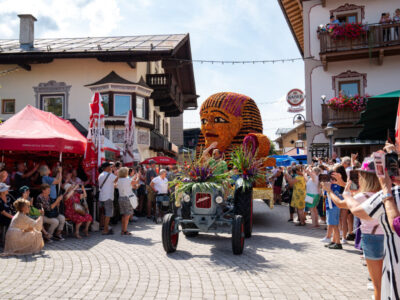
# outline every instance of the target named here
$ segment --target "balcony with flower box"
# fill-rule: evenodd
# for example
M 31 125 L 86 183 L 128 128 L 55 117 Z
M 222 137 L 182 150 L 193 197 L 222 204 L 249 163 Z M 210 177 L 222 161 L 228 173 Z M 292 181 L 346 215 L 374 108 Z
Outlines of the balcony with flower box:
M 327 70 L 329 62 L 365 58 L 377 58 L 379 64 L 382 64 L 385 56 L 400 55 L 400 23 L 382 24 L 367 24 L 367 25 L 352 23 L 345 24 L 320 26 L 317 31 L 318 37 L 320 41 L 320 57 L 325 70 Z
M 361 112 L 365 110 L 367 101 L 368 95 L 362 96 L 358 96 L 358 95 L 351 97 L 340 95 L 339 97 L 335 97 L 331 99 L 325 104 L 325 103 L 321 105 L 322 113 L 322 125 L 325 126 L 329 123 L 333 123 L 337 127 L 359 127 L 361 126 L 356 124 L 360 119 Z

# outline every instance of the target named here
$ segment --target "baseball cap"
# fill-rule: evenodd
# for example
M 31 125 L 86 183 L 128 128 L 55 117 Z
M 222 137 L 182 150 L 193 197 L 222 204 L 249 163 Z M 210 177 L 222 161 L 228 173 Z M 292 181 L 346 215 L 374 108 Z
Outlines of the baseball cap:
M 9 190 L 10 186 L 4 183 L 0 183 L 0 192 L 4 192 Z
M 19 192 L 22 193 L 23 193 L 28 190 L 29 190 L 31 189 L 27 186 L 23 186 L 19 188 Z
M 111 162 L 105 162 L 101 164 L 101 168 L 104 169 L 108 167 L 113 165 L 113 163 Z

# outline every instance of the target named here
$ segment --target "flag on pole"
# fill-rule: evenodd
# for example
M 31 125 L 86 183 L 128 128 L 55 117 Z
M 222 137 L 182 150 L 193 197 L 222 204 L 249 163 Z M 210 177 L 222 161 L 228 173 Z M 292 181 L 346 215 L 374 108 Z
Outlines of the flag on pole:
M 124 165 L 129 166 L 134 165 L 132 164 L 136 161 L 137 162 L 141 161 L 140 154 L 138 150 L 137 140 L 135 130 L 135 121 L 134 119 L 132 110 L 129 110 L 125 120 L 124 146 L 123 151 L 123 161 Z
M 399 102 L 398 106 L 396 122 L 395 129 L 395 142 L 396 150 L 399 154 L 400 148 L 400 99 L 399 97 Z
M 84 159 L 84 168 L 86 173 L 90 174 L 92 179 L 92 183 L 94 184 L 96 176 L 96 172 L 99 166 L 105 161 L 104 142 L 105 125 L 104 124 L 104 109 L 102 105 L 102 99 L 100 94 L 96 92 L 92 99 L 92 103 L 90 103 L 90 112 L 89 127 L 87 139 L 87 144 Z

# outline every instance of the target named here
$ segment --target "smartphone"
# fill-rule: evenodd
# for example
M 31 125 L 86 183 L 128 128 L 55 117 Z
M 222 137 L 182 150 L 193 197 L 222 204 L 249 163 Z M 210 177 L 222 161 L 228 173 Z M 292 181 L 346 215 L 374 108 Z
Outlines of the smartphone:
M 383 152 L 374 152 L 373 155 L 374 162 L 375 166 L 376 174 L 378 177 L 383 178 L 385 177 L 385 153 Z
M 331 180 L 331 176 L 328 174 L 320 174 L 319 177 L 319 182 L 330 182 Z
M 398 177 L 399 175 L 399 168 L 398 159 L 398 155 L 399 154 L 391 152 L 393 153 L 387 153 L 385 156 L 385 163 L 386 167 L 389 177 L 393 178 L 394 177 Z
M 359 188 L 358 173 L 359 172 L 355 170 L 351 170 L 350 173 L 350 179 L 352 182 L 350 188 L 352 190 L 358 190 Z

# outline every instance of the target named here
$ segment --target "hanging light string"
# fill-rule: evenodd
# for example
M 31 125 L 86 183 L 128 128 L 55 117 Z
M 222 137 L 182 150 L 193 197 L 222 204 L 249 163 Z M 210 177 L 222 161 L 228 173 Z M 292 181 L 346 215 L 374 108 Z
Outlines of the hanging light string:
M 166 60 L 177 61 L 182 63 L 186 62 L 187 63 L 201 63 L 201 64 L 205 63 L 226 65 L 245 64 L 260 64 L 273 63 L 271 64 L 278 63 L 293 62 L 301 60 L 305 60 L 314 59 L 314 55 L 309 57 L 304 57 L 286 58 L 280 59 L 258 60 L 210 60 L 190 59 L 170 58 L 164 59 Z
M 19 67 L 15 67 L 13 68 L 4 70 L 0 70 L 0 77 L 3 76 L 4 76 L 10 73 L 15 72 L 20 70 L 20 68 Z

